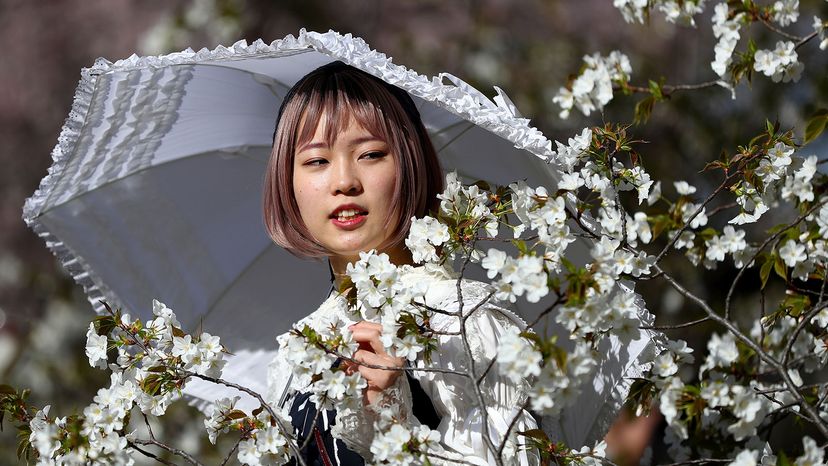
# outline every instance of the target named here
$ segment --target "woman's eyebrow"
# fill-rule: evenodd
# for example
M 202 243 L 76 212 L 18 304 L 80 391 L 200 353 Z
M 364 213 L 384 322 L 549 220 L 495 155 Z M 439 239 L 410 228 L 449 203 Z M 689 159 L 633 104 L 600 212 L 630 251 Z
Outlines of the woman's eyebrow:
M 348 142 L 348 146 L 351 147 L 359 145 L 368 142 L 378 142 L 385 143 L 385 140 L 374 136 L 368 136 L 356 138 Z M 306 150 L 314 149 L 319 148 L 325 148 L 329 147 L 327 142 L 322 141 L 318 142 L 307 143 L 301 146 L 297 152 L 298 153 L 302 152 Z

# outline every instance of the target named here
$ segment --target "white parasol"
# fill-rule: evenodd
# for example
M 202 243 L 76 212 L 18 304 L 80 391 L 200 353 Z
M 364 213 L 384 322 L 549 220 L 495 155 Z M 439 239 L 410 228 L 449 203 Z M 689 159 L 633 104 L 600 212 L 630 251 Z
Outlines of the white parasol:
M 523 178 L 531 185 L 555 186 L 554 170 L 546 163 L 553 154 L 551 142 L 518 113 L 509 99 L 497 87 L 494 101 L 448 73 L 430 79 L 399 65 L 358 38 L 333 32 L 320 33 L 301 31 L 297 37 L 290 36 L 272 43 L 240 41 L 232 46 L 146 57 L 134 56 L 114 63 L 101 59 L 83 71 L 72 109 L 53 152 L 53 166 L 24 206 L 24 220 L 42 238 L 86 293 L 95 310 L 102 311 L 100 299 L 146 319 L 155 297 L 175 310 L 183 326 L 193 331 L 199 328 L 221 336 L 222 342 L 236 354 L 224 370 L 224 377 L 264 394 L 266 366 L 275 348 L 274 337 L 317 307 L 327 294 L 328 270 L 323 262 L 301 261 L 274 245 L 265 233 L 261 212 L 262 183 L 277 112 L 283 96 L 298 79 L 319 66 L 338 59 L 408 91 L 415 100 L 445 170 L 456 170 L 466 180 L 484 179 L 501 185 Z M 214 388 L 194 380 L 185 391 L 208 401 L 218 395 Z M 627 356 L 615 378 L 619 379 L 636 360 L 640 349 Z M 616 397 L 605 389 L 602 397 Z

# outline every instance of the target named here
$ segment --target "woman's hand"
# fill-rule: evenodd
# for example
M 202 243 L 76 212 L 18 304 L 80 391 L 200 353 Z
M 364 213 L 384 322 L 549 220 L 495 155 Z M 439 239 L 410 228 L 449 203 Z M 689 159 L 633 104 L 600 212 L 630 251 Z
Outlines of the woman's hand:
M 355 353 L 353 359 L 361 363 L 371 365 L 398 368 L 404 367 L 404 360 L 388 355 L 380 339 L 382 328 L 380 324 L 365 321 L 361 321 L 349 327 L 355 341 L 359 343 L 359 348 Z M 393 385 L 396 380 L 401 374 L 401 370 L 380 369 L 368 367 L 364 365 L 353 363 L 345 360 L 343 364 L 348 374 L 358 370 L 366 380 L 368 384 L 365 393 L 365 403 L 373 403 L 384 390 Z

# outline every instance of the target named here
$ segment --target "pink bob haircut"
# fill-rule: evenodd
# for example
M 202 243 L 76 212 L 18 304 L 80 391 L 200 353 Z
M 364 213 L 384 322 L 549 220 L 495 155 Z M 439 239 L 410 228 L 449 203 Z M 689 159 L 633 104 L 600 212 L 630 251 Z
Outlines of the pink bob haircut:
M 351 118 L 374 136 L 385 141 L 397 162 L 396 182 L 389 217 L 385 219 L 385 229 L 393 228 L 388 241 L 379 248 L 384 248 L 403 242 L 409 231 L 412 216 L 421 217 L 437 209 L 437 195 L 443 190 L 443 178 L 437 155 L 413 101 L 407 92 L 353 67 L 337 61 L 318 68 L 300 79 L 290 90 L 283 101 L 277 118 L 272 150 L 265 174 L 263 194 L 263 214 L 266 231 L 273 241 L 298 257 L 315 258 L 330 256 L 331 252 L 314 240 L 301 218 L 293 189 L 293 166 L 296 148 L 310 141 L 323 114 L 327 115 L 324 133 L 326 141 L 331 144 L 337 135 L 346 129 Z M 399 224 L 389 225 L 396 212 Z

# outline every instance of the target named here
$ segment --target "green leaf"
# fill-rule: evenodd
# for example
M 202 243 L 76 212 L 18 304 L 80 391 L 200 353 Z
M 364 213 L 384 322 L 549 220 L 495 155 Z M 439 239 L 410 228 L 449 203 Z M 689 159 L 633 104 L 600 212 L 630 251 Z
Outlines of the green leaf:
M 780 256 L 774 253 L 774 264 L 773 268 L 777 275 L 784 280 L 788 279 L 787 278 L 787 270 L 785 265 Z
M 772 270 L 774 261 L 771 259 L 767 259 L 763 264 L 760 270 L 760 276 L 762 284 L 761 288 L 764 289 L 767 283 L 771 270 Z
M 807 144 L 811 142 L 819 136 L 825 129 L 827 123 L 828 125 L 828 109 L 820 109 L 811 116 L 806 126 L 804 143 Z
M 652 113 L 653 108 L 656 101 L 656 99 L 651 95 L 644 98 L 637 103 L 636 104 L 634 110 L 634 122 L 636 125 L 646 123 L 649 119 Z
M 528 254 L 529 251 L 525 241 L 521 240 L 512 240 L 512 244 L 523 254 Z
M 232 420 L 242 419 L 247 417 L 246 413 L 242 411 L 238 410 L 233 410 L 226 414 L 226 418 Z
M 536 439 L 542 441 L 549 441 L 547 434 L 541 429 L 530 429 L 530 430 L 519 432 L 519 434 L 527 437 Z
M 777 459 L 776 465 L 779 466 L 791 466 L 792 463 L 784 451 L 780 450 Z
M 651 94 L 655 99 L 659 101 L 664 99 L 661 86 L 660 84 L 652 80 L 649 80 L 649 89 Z
M 479 189 L 486 191 L 491 191 L 491 187 L 489 183 L 487 181 L 483 180 L 478 180 L 471 185 L 477 185 Z

